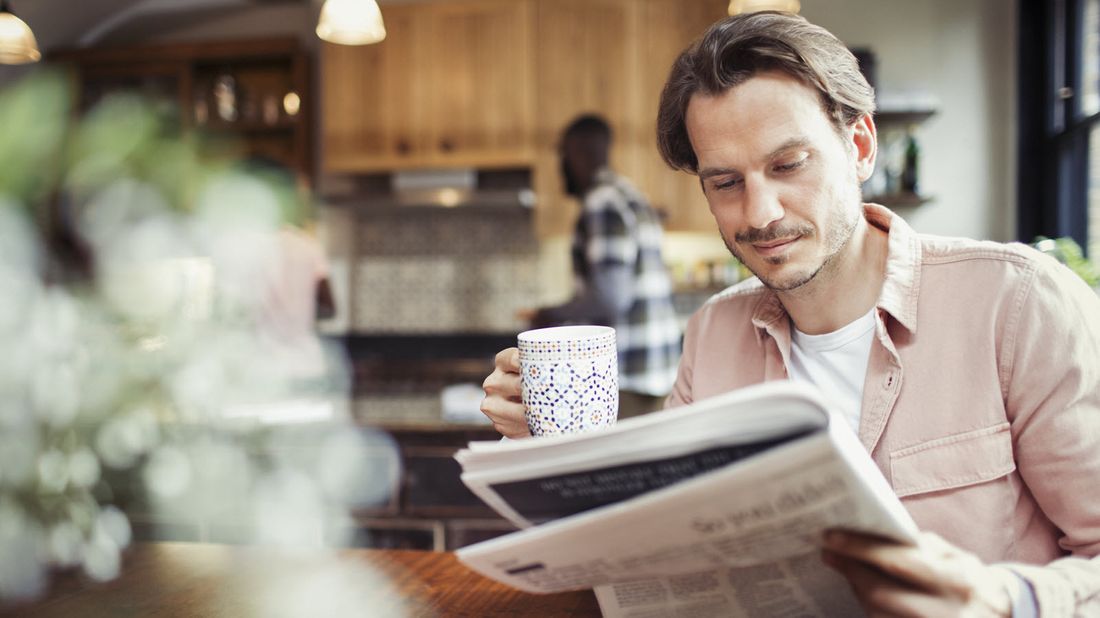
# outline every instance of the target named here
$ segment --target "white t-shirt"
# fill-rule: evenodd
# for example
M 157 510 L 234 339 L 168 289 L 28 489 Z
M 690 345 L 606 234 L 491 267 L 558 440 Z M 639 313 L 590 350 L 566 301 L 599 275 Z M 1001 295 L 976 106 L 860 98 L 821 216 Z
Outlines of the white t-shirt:
M 833 332 L 817 335 L 808 335 L 792 327 L 792 342 L 788 374 L 791 380 L 814 384 L 844 417 L 854 431 L 858 432 L 864 384 L 875 325 L 874 307 L 867 314 Z

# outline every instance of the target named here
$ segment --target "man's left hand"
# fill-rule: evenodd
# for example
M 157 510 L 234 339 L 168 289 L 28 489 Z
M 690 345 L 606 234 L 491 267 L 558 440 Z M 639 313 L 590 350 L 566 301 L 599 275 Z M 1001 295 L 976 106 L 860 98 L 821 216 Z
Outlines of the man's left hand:
M 978 557 L 951 544 L 933 533 L 921 533 L 916 546 L 908 546 L 867 535 L 833 529 L 826 534 L 823 555 L 824 562 L 841 573 L 848 581 L 867 614 L 871 616 L 935 616 L 1006 617 L 1012 614 L 1012 598 L 1009 592 L 1011 586 L 1017 585 L 1011 572 L 986 565 Z

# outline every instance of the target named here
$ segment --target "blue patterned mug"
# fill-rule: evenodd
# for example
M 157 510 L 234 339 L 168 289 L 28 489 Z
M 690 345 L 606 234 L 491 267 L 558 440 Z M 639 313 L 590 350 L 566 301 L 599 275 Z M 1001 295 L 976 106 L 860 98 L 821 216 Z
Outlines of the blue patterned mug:
M 518 335 L 522 400 L 526 407 L 526 418 L 531 434 L 537 436 L 577 433 L 610 426 L 616 422 L 618 409 L 618 365 L 615 329 L 603 326 L 565 326 L 524 331 Z

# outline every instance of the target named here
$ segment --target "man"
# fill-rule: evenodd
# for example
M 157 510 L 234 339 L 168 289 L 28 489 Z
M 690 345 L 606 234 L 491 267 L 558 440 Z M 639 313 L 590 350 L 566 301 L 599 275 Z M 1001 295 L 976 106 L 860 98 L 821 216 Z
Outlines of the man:
M 610 125 L 597 115 L 583 115 L 574 120 L 564 131 L 560 147 L 561 163 L 566 192 L 581 201 L 581 212 L 576 224 L 571 258 L 579 292 L 563 305 L 542 308 L 528 315 L 533 327 L 577 323 L 610 325 L 616 329 L 620 383 L 620 418 L 660 409 L 673 384 L 680 355 L 681 332 L 671 300 L 671 285 L 661 254 L 662 231 L 658 217 L 641 193 L 627 180 L 608 168 L 612 136 Z
M 678 405 L 762 381 L 787 378 L 812 382 L 830 394 L 920 527 L 926 531 L 916 547 L 906 547 L 835 530 L 825 537 L 824 560 L 845 576 L 869 613 L 912 616 L 969 615 L 1100 615 L 1100 603 L 1100 431 L 1100 300 L 1065 268 L 1024 246 L 917 235 L 899 218 L 880 206 L 860 204 L 860 184 L 872 172 L 876 153 L 873 94 L 847 50 L 832 35 L 796 16 L 761 12 L 722 20 L 676 60 L 662 95 L 658 123 L 660 149 L 669 165 L 696 173 L 727 247 L 758 276 L 713 297 L 691 320 L 685 337 L 684 355 L 669 405 Z M 518 411 L 506 397 L 516 385 L 514 352 L 504 351 L 485 386 L 484 412 L 515 438 L 523 433 L 509 421 Z

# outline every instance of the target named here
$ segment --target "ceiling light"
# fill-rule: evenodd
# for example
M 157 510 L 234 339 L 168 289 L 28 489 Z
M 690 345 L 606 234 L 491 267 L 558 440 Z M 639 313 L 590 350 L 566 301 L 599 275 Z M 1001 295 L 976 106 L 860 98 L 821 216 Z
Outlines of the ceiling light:
M 729 15 L 736 15 L 742 13 L 749 13 L 768 10 L 780 11 L 792 13 L 798 13 L 800 9 L 800 0 L 730 0 L 728 7 L 728 11 Z
M 0 0 L 0 64 L 25 64 L 40 61 L 41 55 L 33 33 L 27 24 L 13 14 L 7 0 Z
M 288 91 L 283 99 L 283 106 L 284 110 L 288 116 L 295 116 L 299 113 L 301 104 L 301 98 L 295 91 Z
M 346 45 L 365 45 L 382 41 L 386 35 L 381 12 L 376 0 L 326 0 L 322 7 L 316 31 L 319 38 L 328 42 Z

